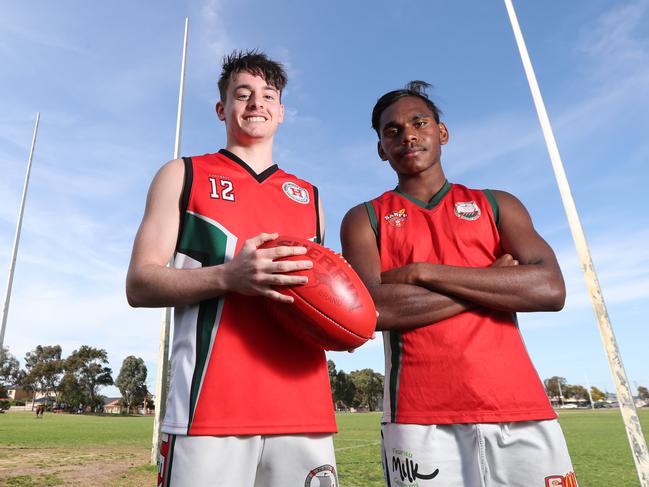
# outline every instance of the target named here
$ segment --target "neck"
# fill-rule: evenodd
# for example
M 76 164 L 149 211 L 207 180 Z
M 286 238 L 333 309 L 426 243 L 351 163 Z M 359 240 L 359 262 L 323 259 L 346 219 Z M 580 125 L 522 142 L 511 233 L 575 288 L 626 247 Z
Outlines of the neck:
M 439 162 L 426 171 L 413 175 L 409 175 L 399 174 L 398 177 L 400 190 L 413 197 L 425 202 L 430 201 L 439 191 L 446 182 L 446 177 Z
M 226 149 L 234 154 L 247 163 L 256 173 L 260 173 L 274 164 L 272 154 L 272 139 L 270 140 L 252 145 L 246 145 L 234 142 L 235 143 L 228 142 Z

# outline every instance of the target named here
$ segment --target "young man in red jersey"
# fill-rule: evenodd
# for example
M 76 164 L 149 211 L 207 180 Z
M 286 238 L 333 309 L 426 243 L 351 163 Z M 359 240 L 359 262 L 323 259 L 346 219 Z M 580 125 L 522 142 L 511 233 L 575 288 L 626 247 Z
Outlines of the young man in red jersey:
M 199 486 L 258 487 L 284 485 L 337 485 L 332 435 L 336 430 L 324 351 L 301 342 L 268 317 L 263 298 L 289 303 L 293 300 L 277 292 L 272 286 L 301 285 L 307 280 L 290 272 L 312 267 L 310 260 L 276 261 L 281 257 L 306 253 L 303 247 L 258 248 L 284 234 L 322 241 L 323 219 L 317 187 L 280 169 L 273 163 L 272 149 L 275 134 L 285 115 L 280 96 L 287 80 L 283 67 L 260 52 L 236 52 L 225 58 L 219 83 L 220 99 L 216 106 L 217 117 L 226 124 L 227 147 L 213 154 L 173 160 L 162 167 L 151 184 L 144 216 L 135 240 L 126 286 L 130 305 L 152 307 L 175 306 L 171 381 L 162 430 L 165 434 L 160 457 L 158 484 L 166 487 Z M 173 255 L 173 266 L 165 267 Z
M 350 210 L 342 221 L 341 234 L 344 255 L 366 283 L 379 309 L 378 328 L 383 330 L 386 363 L 382 447 L 386 485 L 520 487 L 576 486 L 572 465 L 560 427 L 521 339 L 515 316 L 516 311 L 556 311 L 563 307 L 565 296 L 563 279 L 553 251 L 537 233 L 524 206 L 512 195 L 502 191 L 475 190 L 447 182 L 441 163 L 441 146 L 449 141 L 449 131 L 439 118 L 439 110 L 426 94 L 427 82 L 411 82 L 405 89 L 389 92 L 379 99 L 372 113 L 372 124 L 379 137 L 378 152 L 381 159 L 388 162 L 397 174 L 398 187 Z

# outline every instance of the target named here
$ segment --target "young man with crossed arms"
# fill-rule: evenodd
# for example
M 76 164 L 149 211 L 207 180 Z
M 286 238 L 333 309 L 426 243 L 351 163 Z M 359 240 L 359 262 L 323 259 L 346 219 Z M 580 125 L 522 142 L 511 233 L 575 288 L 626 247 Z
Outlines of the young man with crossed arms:
M 519 334 L 515 312 L 556 311 L 563 307 L 565 296 L 563 279 L 553 251 L 537 233 L 524 206 L 512 195 L 503 191 L 475 190 L 447 182 L 441 163 L 441 146 L 449 142 L 449 130 L 439 118 L 439 110 L 426 94 L 427 82 L 411 82 L 405 89 L 389 92 L 377 100 L 371 122 L 379 137 L 378 152 L 381 159 L 388 162 L 397 175 L 398 186 L 370 202 L 356 206 L 347 213 L 340 229 L 344 256 L 364 280 L 379 309 L 378 329 L 383 329 L 386 362 L 382 448 L 387 486 L 502 487 L 576 487 L 576 480 L 561 429 Z

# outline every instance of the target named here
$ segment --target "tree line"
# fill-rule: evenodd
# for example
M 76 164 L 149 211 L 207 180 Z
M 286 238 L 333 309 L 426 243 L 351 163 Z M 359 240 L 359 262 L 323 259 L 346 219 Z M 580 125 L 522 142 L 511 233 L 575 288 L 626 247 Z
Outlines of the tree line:
M 353 371 L 348 374 L 341 370 L 336 370 L 336 365 L 332 360 L 328 360 L 328 365 L 329 377 L 333 400 L 336 410 L 364 409 L 370 411 L 374 411 L 379 410 L 383 399 L 383 392 L 384 376 L 374 371 L 370 368 Z
M 6 347 L 0 350 L 0 409 L 7 409 L 10 404 L 6 398 L 8 388 L 17 386 L 33 394 L 33 399 L 39 394 L 54 403 L 58 408 L 70 411 L 99 411 L 103 409 L 103 396 L 99 394 L 100 387 L 114 385 L 121 391 L 123 404 L 129 413 L 132 407 L 143 403 L 148 394 L 146 385 L 147 369 L 143 359 L 132 356 L 126 357 L 123 362 L 117 379 L 113 380 L 112 371 L 108 364 L 108 355 L 104 349 L 83 345 L 66 357 L 62 357 L 62 349 L 60 345 L 38 345 L 35 349 L 27 353 L 24 358 L 25 368 L 21 368 L 18 359 L 12 355 Z
M 569 384 L 564 377 L 554 376 L 544 380 L 544 384 L 546 393 L 550 399 L 555 398 L 573 399 L 580 401 L 590 402 L 588 391 L 584 386 L 576 384 Z M 594 386 L 590 386 L 590 392 L 593 402 L 603 401 L 606 397 L 606 393 Z M 649 390 L 643 386 L 637 386 L 637 397 L 642 400 L 649 401 Z

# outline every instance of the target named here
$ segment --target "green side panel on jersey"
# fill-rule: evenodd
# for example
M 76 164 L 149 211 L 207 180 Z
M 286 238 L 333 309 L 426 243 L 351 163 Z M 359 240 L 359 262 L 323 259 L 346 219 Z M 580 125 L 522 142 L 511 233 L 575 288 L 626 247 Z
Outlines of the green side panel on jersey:
M 375 234 L 375 236 L 378 236 L 378 223 L 376 213 L 374 208 L 371 202 L 365 202 L 364 204 L 367 212 L 370 223 L 371 226 Z
M 407 199 L 418 206 L 429 210 L 435 208 L 446 194 L 450 191 L 452 185 L 446 180 L 444 184 L 440 190 L 427 202 L 418 199 L 404 192 L 397 186 L 394 191 Z
M 389 393 L 391 422 L 395 423 L 397 414 L 399 382 L 401 369 L 403 342 L 401 333 L 397 331 L 390 331 L 389 336 L 391 355 L 391 362 L 389 382 Z
M 483 192 L 488 200 L 490 204 L 492 211 L 495 223 L 498 228 L 500 227 L 500 222 L 499 205 L 497 200 L 493 192 L 489 189 L 485 189 Z
M 201 263 L 203 267 L 224 264 L 228 240 L 228 235 L 217 226 L 193 214 L 187 213 L 179 247 L 178 252 L 189 256 Z M 210 351 L 212 334 L 215 326 L 217 326 L 216 320 L 222 297 L 201 302 L 199 306 L 196 334 L 196 362 L 191 385 L 188 432 L 191 425 Z

